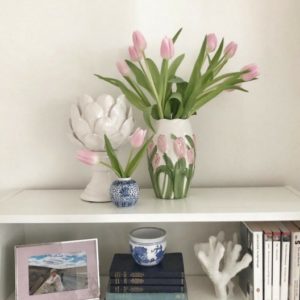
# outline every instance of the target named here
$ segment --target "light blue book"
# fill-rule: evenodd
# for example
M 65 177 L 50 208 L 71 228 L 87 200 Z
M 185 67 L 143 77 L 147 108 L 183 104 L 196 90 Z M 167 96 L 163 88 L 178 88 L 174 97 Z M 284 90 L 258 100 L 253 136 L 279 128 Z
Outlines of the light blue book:
M 106 300 L 188 300 L 187 295 L 184 293 L 111 293 L 107 292 L 106 295 Z

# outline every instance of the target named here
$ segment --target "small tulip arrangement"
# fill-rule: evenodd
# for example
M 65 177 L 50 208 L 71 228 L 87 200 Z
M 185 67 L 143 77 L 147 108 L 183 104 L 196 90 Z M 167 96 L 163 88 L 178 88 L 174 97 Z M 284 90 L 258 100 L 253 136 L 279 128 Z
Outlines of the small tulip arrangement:
M 84 149 L 78 151 L 77 155 L 77 159 L 87 164 L 92 165 L 96 165 L 100 163 L 105 166 L 111 169 L 115 173 L 118 178 L 130 178 L 133 173 L 136 169 L 146 150 L 150 140 L 144 141 L 148 130 L 144 130 L 137 128 L 133 134 L 129 138 L 131 146 L 132 147 L 128 158 L 127 164 L 125 168 L 123 168 L 111 143 L 108 137 L 104 134 L 105 143 L 105 147 L 110 163 L 110 164 L 101 161 L 100 158 L 96 152 L 91 151 Z M 136 149 L 137 153 L 134 153 Z
M 143 112 L 146 123 L 151 128 L 151 117 L 157 120 L 162 119 L 187 119 L 194 114 L 204 105 L 224 91 L 231 91 L 236 90 L 247 92 L 241 85 L 245 82 L 257 79 L 259 74 L 257 66 L 253 64 L 246 65 L 239 71 L 224 74 L 220 74 L 223 68 L 235 54 L 237 49 L 237 43 L 231 42 L 224 48 L 224 38 L 219 45 L 215 34 L 210 34 L 206 35 L 202 43 L 199 54 L 195 62 L 190 76 L 188 80 L 181 78 L 176 75 L 177 70 L 184 59 L 185 54 L 182 54 L 173 59 L 175 51 L 174 45 L 182 30 L 181 28 L 172 38 L 166 37 L 161 41 L 160 53 L 162 60 L 160 68 L 156 65 L 154 61 L 146 55 L 147 42 L 143 35 L 138 30 L 132 33 L 133 45 L 128 48 L 130 60 L 118 61 L 117 67 L 127 84 L 119 80 L 102 76 L 96 74 L 97 77 L 118 87 L 131 103 L 134 106 Z

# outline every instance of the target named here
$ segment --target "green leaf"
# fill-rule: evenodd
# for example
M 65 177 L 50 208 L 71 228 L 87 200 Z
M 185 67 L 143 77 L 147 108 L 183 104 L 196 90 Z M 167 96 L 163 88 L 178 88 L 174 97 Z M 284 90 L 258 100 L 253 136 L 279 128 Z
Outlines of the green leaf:
M 175 76 L 171 78 L 168 80 L 168 83 L 176 83 L 174 84 L 182 83 L 186 83 L 186 81 L 180 77 Z
M 178 117 L 183 110 L 182 101 L 182 96 L 181 94 L 176 92 L 176 93 L 171 94 L 170 98 L 166 102 L 164 111 L 166 118 L 171 119 Z
M 105 143 L 105 147 L 108 157 L 110 161 L 112 170 L 114 170 L 116 174 L 118 174 L 121 176 L 119 177 L 124 177 L 124 172 L 121 165 L 120 164 L 118 160 L 115 152 L 107 136 L 105 135 L 104 134 Z
M 135 77 L 138 84 L 140 85 L 148 91 L 151 92 L 151 87 L 150 87 L 147 79 L 146 76 L 140 68 L 139 68 L 133 63 L 129 60 L 126 60 L 126 62 L 128 66 L 131 70 Z
M 154 130 L 151 120 L 151 116 L 152 106 L 148 108 L 143 112 L 144 120 L 147 126 L 154 132 L 155 132 L 155 128 Z
M 95 76 L 102 80 L 103 80 L 118 87 L 119 87 L 122 92 L 126 97 L 131 104 L 140 110 L 144 111 L 147 107 L 139 96 L 125 86 L 121 81 L 111 78 L 100 76 L 102 75 L 95 74 Z
M 168 78 L 173 78 L 171 77 L 175 76 L 177 70 L 184 58 L 185 54 L 182 54 L 178 56 L 171 64 L 169 68 L 168 74 Z
M 158 107 L 158 105 L 156 104 L 152 106 L 151 113 L 152 118 L 156 120 L 159 120 L 160 118 Z
M 173 134 L 171 134 L 171 138 L 174 140 L 178 139 L 177 138 L 177 136 Z M 174 130 L 175 130 L 175 129 L 174 128 Z
M 205 37 L 200 51 L 198 57 L 196 61 L 190 77 L 184 98 L 188 99 L 190 96 L 194 88 L 197 81 L 199 80 L 200 76 L 201 69 L 205 60 L 205 58 L 207 50 L 206 51 L 207 45 L 207 37 Z
M 224 40 L 223 38 L 219 46 L 217 51 L 216 52 L 209 65 L 208 69 L 210 69 L 214 68 L 217 64 L 218 63 L 223 51 L 224 41 Z
M 136 169 L 146 150 L 148 146 L 152 139 L 152 136 L 151 138 L 147 140 L 141 148 L 136 154 L 133 158 L 129 163 L 127 169 L 126 167 L 125 173 L 126 177 L 131 177 L 131 176 Z
M 183 29 L 184 28 L 180 28 L 173 37 L 172 39 L 173 43 L 175 43 L 181 33 Z
M 156 89 L 158 92 L 160 85 L 160 73 L 155 63 L 152 59 L 148 58 L 146 58 L 146 62 L 147 64 L 152 78 Z

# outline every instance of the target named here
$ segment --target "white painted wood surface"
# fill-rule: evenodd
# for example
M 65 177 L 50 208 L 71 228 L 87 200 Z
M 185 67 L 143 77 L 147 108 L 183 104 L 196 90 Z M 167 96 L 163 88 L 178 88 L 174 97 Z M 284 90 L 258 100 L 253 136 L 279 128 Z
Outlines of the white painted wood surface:
M 118 208 L 111 203 L 87 203 L 79 199 L 80 190 L 25 190 L 1 201 L 0 223 L 125 223 L 148 222 L 226 222 L 242 221 L 300 220 L 300 198 L 294 190 L 288 187 L 254 187 L 250 188 L 196 188 L 192 189 L 188 198 L 180 200 L 161 200 L 155 198 L 151 189 L 142 189 L 139 201 L 134 207 L 126 208 Z
M 187 281 L 188 299 L 191 300 L 217 300 L 214 296 L 213 286 L 209 280 L 206 276 L 188 276 L 186 277 Z M 233 298 L 227 299 L 230 300 L 244 300 L 245 298 L 242 293 L 238 286 L 235 291 L 235 295 Z M 100 299 L 104 299 L 105 292 L 105 288 L 107 284 L 108 278 L 106 277 L 102 277 L 100 278 L 101 282 L 101 295 L 103 295 L 104 296 Z M 7 300 L 15 300 L 15 297 L 13 293 Z

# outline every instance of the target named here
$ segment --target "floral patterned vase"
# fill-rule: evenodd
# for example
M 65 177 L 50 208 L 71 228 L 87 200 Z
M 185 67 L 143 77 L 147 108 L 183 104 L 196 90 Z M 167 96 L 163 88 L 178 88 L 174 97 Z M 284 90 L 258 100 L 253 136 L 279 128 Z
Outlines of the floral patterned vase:
M 111 200 L 116 206 L 121 207 L 127 207 L 135 205 L 138 200 L 139 196 L 139 187 L 136 181 L 130 178 L 120 178 L 112 182 L 110 189 L 110 192 Z
M 181 199 L 186 197 L 189 190 L 191 181 L 195 170 L 195 157 L 196 153 L 195 148 L 195 137 L 192 130 L 190 120 L 186 119 L 176 119 L 172 120 L 162 119 L 157 122 L 157 129 L 152 141 L 149 145 L 148 150 L 148 166 L 153 188 L 157 198 L 166 199 Z

